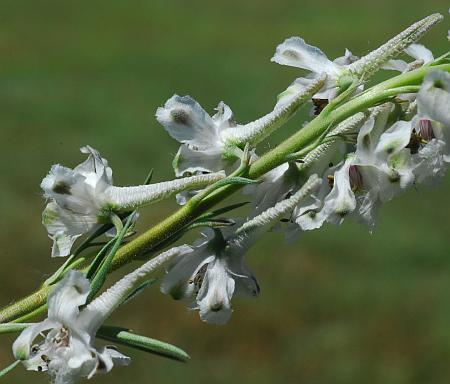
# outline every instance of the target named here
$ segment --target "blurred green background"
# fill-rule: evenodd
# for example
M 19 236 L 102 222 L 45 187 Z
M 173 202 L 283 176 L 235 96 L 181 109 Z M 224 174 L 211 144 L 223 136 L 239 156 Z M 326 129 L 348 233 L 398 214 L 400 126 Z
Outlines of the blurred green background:
M 174 93 L 192 95 L 210 112 L 221 99 L 230 104 L 239 122 L 246 122 L 271 110 L 276 96 L 299 74 L 298 70 L 269 63 L 276 45 L 288 36 L 299 35 L 321 48 L 332 58 L 341 55 L 346 47 L 361 56 L 413 22 L 432 12 L 447 13 L 449 3 L 441 0 L 415 1 L 379 0 L 375 2 L 347 1 L 182 1 L 164 0 L 142 1 L 43 1 L 0 0 L 0 173 L 1 177 L 0 202 L 0 306 L 33 290 L 62 261 L 49 259 L 50 242 L 39 220 L 44 204 L 38 184 L 54 162 L 74 166 L 84 158 L 77 149 L 86 143 L 100 150 L 112 165 L 117 186 L 141 182 L 150 168 L 155 168 L 155 181 L 172 178 L 170 162 L 178 146 L 154 120 L 154 111 Z M 270 234 L 247 255 L 263 289 L 260 299 L 253 301 L 235 301 L 232 320 L 225 328 L 204 324 L 180 302 L 171 301 L 154 287 L 117 313 L 111 323 L 127 326 L 134 330 L 182 346 L 192 355 L 192 362 L 180 364 L 124 348 L 120 349 L 134 358 L 130 368 L 115 368 L 111 375 L 93 378 L 93 383 L 172 383 L 179 382 L 218 383 L 242 382 L 261 383 L 450 383 L 450 305 L 449 208 L 450 180 L 448 176 L 437 189 L 416 189 L 383 207 L 375 233 L 351 222 L 304 235 L 296 245 L 284 246 L 280 234 Z M 448 18 L 422 41 L 438 55 L 447 49 Z M 172 201 L 144 210 L 139 228 L 144 229 L 176 208 Z M 47 376 L 24 371 L 21 367 L 4 379 L 4 383 L 47 383 Z M 11 363 L 11 337 L 0 337 L 0 366 Z M 293 120 L 283 133 L 297 129 L 306 115 L 305 111 Z

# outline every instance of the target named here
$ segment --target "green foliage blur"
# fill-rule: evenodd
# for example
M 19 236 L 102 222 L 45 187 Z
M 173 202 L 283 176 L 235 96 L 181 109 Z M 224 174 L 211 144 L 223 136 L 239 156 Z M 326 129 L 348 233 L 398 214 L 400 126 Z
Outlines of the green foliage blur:
M 332 58 L 342 55 L 346 47 L 361 56 L 418 19 L 434 12 L 448 13 L 448 1 L 379 0 L 375 2 L 321 0 L 293 1 L 189 1 L 163 0 L 101 1 L 0 0 L 0 215 L 0 306 L 29 293 L 61 263 L 61 259 L 50 259 L 50 242 L 39 219 L 44 204 L 38 184 L 55 162 L 73 167 L 84 159 L 77 149 L 86 143 L 98 149 L 111 162 L 117 186 L 140 183 L 151 168 L 155 169 L 155 182 L 172 178 L 171 161 L 178 146 L 155 121 L 154 111 L 174 93 L 191 95 L 211 112 L 221 99 L 231 106 L 239 122 L 250 121 L 272 109 L 276 96 L 301 72 L 269 62 L 277 43 L 296 34 L 325 51 Z M 133 360 L 129 368 L 115 368 L 111 374 L 94 378 L 92 383 L 179 383 L 244 383 L 373 384 L 450 383 L 450 293 L 449 215 L 450 176 L 436 189 L 419 188 L 384 206 L 374 233 L 351 221 L 338 228 L 330 226 L 302 236 L 296 245 L 285 246 L 281 234 L 269 234 L 247 255 L 263 289 L 258 301 L 234 301 L 234 313 L 228 326 L 218 327 L 202 323 L 195 312 L 159 293 L 156 285 L 115 314 L 109 323 L 129 327 L 136 331 L 178 345 L 189 352 L 193 360 L 184 365 L 121 347 Z M 172 200 L 143 210 L 139 227 L 142 231 L 177 208 Z M 438 55 L 447 50 L 448 17 L 422 41 Z M 26 371 L 20 366 L 1 382 L 19 384 L 48 382 L 48 376 Z M 0 367 L 12 363 L 11 344 L 14 337 L 0 336 Z M 299 127 L 307 115 L 305 110 L 270 142 L 272 146 Z

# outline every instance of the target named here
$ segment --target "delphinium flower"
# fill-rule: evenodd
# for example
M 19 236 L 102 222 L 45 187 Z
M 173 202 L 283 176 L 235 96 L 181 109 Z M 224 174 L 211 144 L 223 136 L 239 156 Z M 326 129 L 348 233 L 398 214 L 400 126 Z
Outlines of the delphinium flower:
M 90 290 L 89 282 L 80 271 L 70 271 L 61 282 L 57 284 L 48 299 L 48 317 L 43 322 L 27 327 L 13 344 L 13 351 L 16 358 L 22 361 L 27 370 L 43 371 L 48 372 L 55 384 L 66 384 L 75 382 L 78 378 L 85 377 L 91 378 L 95 373 L 110 371 L 114 364 L 128 364 L 130 359 L 110 347 L 96 348 L 93 343 L 96 329 L 91 326 L 92 316 L 96 316 L 95 311 L 80 312 L 79 307 L 85 304 Z M 39 338 L 44 339 L 36 343 L 35 339 Z
M 328 179 L 330 183 L 323 183 L 320 190 L 295 208 L 284 227 L 290 239 L 301 230 L 309 230 L 319 228 L 326 222 L 341 223 L 346 216 L 354 215 L 372 229 L 375 223 L 377 208 L 410 187 L 426 181 L 430 182 L 443 175 L 448 167 L 449 157 L 449 106 L 450 75 L 441 71 L 433 71 L 425 79 L 417 98 L 419 112 L 411 121 L 398 120 L 391 122 L 390 117 L 395 114 L 395 107 L 389 103 L 373 109 L 371 115 L 360 128 L 354 153 L 348 154 L 346 160 L 327 170 L 324 175 L 324 179 Z
M 205 175 L 201 175 L 153 184 L 127 187 L 119 187 L 113 186 L 112 171 L 107 162 L 95 149 L 86 146 L 81 148 L 81 152 L 88 154 L 87 160 L 73 169 L 58 165 L 54 165 L 47 176 L 43 179 L 41 186 L 44 192 L 44 197 L 49 200 L 42 217 L 42 221 L 47 229 L 49 236 L 53 241 L 52 256 L 65 256 L 69 255 L 73 244 L 78 237 L 97 228 L 102 224 L 111 222 L 112 215 L 129 212 L 138 207 L 153 203 L 187 189 L 197 189 L 202 188 L 224 177 L 225 173 L 221 172 Z
M 372 116 L 364 123 L 358 135 L 356 151 L 347 155 L 346 159 L 334 167 L 333 172 L 327 175 L 329 183 L 324 184 L 321 195 L 316 197 L 316 206 L 312 206 L 305 210 L 296 209 L 293 213 L 292 220 L 304 230 L 317 229 L 327 222 L 339 224 L 356 210 L 357 216 L 371 228 L 374 224 L 376 209 L 380 203 L 387 202 L 406 188 L 412 185 L 415 179 L 413 172 L 415 164 L 407 147 L 410 141 L 411 133 L 411 124 L 400 120 L 386 129 L 388 115 L 392 106 L 386 105 L 374 112 Z
M 73 384 L 81 378 L 89 378 L 98 373 L 107 373 L 116 365 L 126 365 L 130 363 L 130 358 L 120 353 L 113 346 L 101 347 L 95 346 L 95 336 L 99 328 L 117 307 L 126 299 L 136 282 L 175 256 L 191 252 L 190 248 L 186 246 L 180 246 L 169 250 L 154 258 L 124 277 L 102 294 L 88 304 L 86 302 L 90 293 L 90 282 L 81 271 L 70 270 L 63 279 L 55 286 L 48 299 L 48 317 L 41 322 L 31 325 L 25 329 L 13 344 L 13 351 L 16 359 L 21 360 L 24 366 L 29 370 L 48 372 L 53 384 Z
M 296 67 L 310 71 L 309 78 L 314 78 L 317 74 L 326 73 L 327 79 L 322 89 L 314 95 L 313 99 L 329 101 L 348 87 L 355 80 L 366 78 L 376 72 L 384 65 L 422 37 L 433 25 L 442 20 L 442 16 L 438 14 L 434 14 L 414 24 L 398 35 L 371 53 L 359 59 L 354 56 L 347 49 L 345 56 L 332 61 L 318 48 L 308 44 L 301 37 L 292 37 L 287 39 L 281 44 L 277 48 L 272 60 L 279 64 Z
M 431 176 L 441 175 L 446 169 L 450 161 L 450 107 L 450 75 L 442 71 L 434 71 L 424 78 L 423 84 L 417 96 L 418 114 L 413 120 L 413 137 L 415 140 L 416 148 L 414 148 L 421 160 L 415 171 L 417 177 L 421 180 Z
M 252 122 L 242 125 L 235 122 L 231 109 L 225 103 L 220 102 L 217 108 L 217 113 L 212 117 L 201 107 L 199 103 L 189 96 L 181 96 L 175 95 L 167 101 L 163 107 L 158 108 L 156 115 L 157 119 L 171 136 L 181 144 L 173 162 L 174 169 L 177 176 L 188 174 L 215 172 L 223 169 L 228 170 L 235 164 L 247 143 L 254 147 L 290 118 L 305 101 L 322 86 L 325 80 L 325 76 L 319 76 L 317 79 L 288 91 L 284 98 L 280 99 L 272 112 Z
M 308 44 L 301 37 L 292 37 L 287 39 L 277 47 L 274 55 L 271 60 L 279 64 L 296 67 L 310 71 L 309 77 L 297 79 L 293 84 L 301 84 L 306 81 L 309 81 L 324 72 L 327 76 L 326 82 L 320 91 L 316 92 L 313 97 L 313 100 L 324 100 L 329 101 L 335 97 L 339 92 L 339 86 L 343 87 L 348 86 L 351 81 L 347 67 L 358 59 L 347 48 L 344 56 L 336 58 L 334 61 L 329 60 L 327 56 L 318 48 Z M 343 82 L 341 85 L 339 81 Z
M 248 250 L 259 238 L 267 227 L 276 222 L 297 204 L 319 186 L 321 181 L 315 174 L 295 194 L 249 220 L 236 230 L 223 231 L 216 228 L 212 234 L 204 234 L 204 238 L 193 245 L 193 252 L 177 258 L 169 269 L 161 285 L 161 292 L 171 295 L 175 299 L 182 299 L 194 296 L 194 301 L 191 306 L 192 309 L 199 309 L 201 319 L 207 322 L 217 324 L 224 324 L 230 319 L 232 311 L 231 300 L 233 296 L 257 297 L 260 290 L 258 283 L 252 272 L 247 266 L 245 260 L 245 254 Z

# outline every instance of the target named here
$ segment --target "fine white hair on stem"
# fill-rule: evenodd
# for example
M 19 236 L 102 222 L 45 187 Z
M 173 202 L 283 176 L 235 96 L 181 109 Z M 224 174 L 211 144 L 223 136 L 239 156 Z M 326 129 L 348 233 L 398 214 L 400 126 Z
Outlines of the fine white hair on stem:
M 120 187 L 110 186 L 105 192 L 110 203 L 119 207 L 123 210 L 130 209 L 152 203 L 154 203 L 188 189 L 196 189 L 203 188 L 226 177 L 224 171 L 176 179 L 175 180 L 146 185 L 126 187 Z

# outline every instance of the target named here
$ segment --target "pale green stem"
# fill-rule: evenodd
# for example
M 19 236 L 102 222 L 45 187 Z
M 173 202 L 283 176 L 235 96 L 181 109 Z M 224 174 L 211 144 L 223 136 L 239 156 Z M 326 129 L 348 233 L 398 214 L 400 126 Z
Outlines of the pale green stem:
M 282 143 L 264 155 L 251 165 L 246 176 L 251 179 L 256 179 L 285 162 L 288 155 L 297 152 L 308 145 L 320 136 L 326 129 L 341 122 L 347 118 L 366 109 L 387 101 L 398 94 L 415 91 L 429 71 L 438 69 L 450 72 L 450 63 L 431 67 L 426 66 L 421 68 L 398 76 L 383 82 L 356 96 L 346 103 L 327 113 L 323 113 Z M 111 265 L 112 271 L 138 258 L 138 256 L 168 239 L 188 225 L 199 216 L 241 187 L 237 185 L 230 185 L 221 189 L 219 193 L 214 194 L 198 204 L 187 204 L 171 215 L 119 249 Z M 0 311 L 0 323 L 9 322 L 45 304 L 50 289 L 45 287 Z

